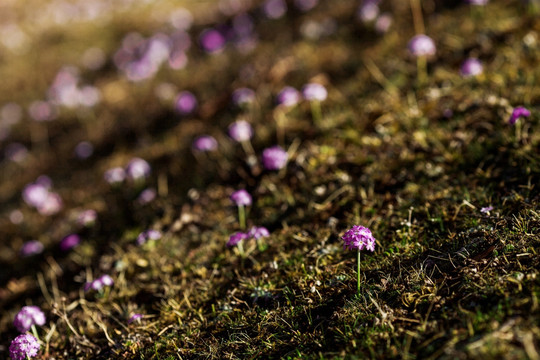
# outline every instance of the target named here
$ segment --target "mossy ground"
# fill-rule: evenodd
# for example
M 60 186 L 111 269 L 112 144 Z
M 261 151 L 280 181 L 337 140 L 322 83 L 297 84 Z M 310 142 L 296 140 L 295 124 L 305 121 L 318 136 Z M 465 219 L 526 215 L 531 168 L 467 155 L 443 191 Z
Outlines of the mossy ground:
M 11 320 L 24 304 L 40 305 L 49 322 L 39 330 L 43 344 L 40 358 L 215 359 L 298 358 L 539 358 L 540 178 L 540 20 L 517 1 L 495 1 L 481 10 L 429 1 L 424 4 L 426 31 L 437 43 L 437 56 L 429 64 L 427 81 L 418 84 L 415 63 L 405 48 L 414 31 L 407 2 L 383 2 L 395 19 L 388 34 L 379 35 L 355 21 L 356 1 L 324 1 L 307 14 L 291 11 L 284 19 L 258 21 L 259 46 L 247 55 L 230 48 L 212 57 L 192 48 L 188 68 L 178 71 L 163 69 L 152 79 L 135 85 L 124 79 L 109 60 L 101 70 L 83 72 L 82 77 L 102 90 L 103 102 L 90 112 L 61 112 L 58 119 L 46 124 L 26 120 L 14 126 L 8 140 L 24 143 L 31 150 L 24 163 L 0 162 L 1 235 L 0 260 L 0 357 L 7 357 L 9 342 L 17 335 Z M 135 30 L 146 36 L 167 29 L 163 19 L 171 5 L 166 2 L 125 9 L 100 21 L 51 26 L 33 35 L 28 52 L 16 56 L 5 50 L 0 58 L 0 99 L 25 104 L 43 95 L 60 66 L 79 63 L 81 50 L 99 45 L 110 59 L 125 34 Z M 283 144 L 291 155 L 287 168 L 279 172 L 257 171 L 246 165 L 244 151 L 225 136 L 228 124 L 242 116 L 255 126 L 254 152 L 276 144 L 276 120 L 282 116 L 272 99 L 285 84 L 299 88 L 313 78 L 326 85 L 330 96 L 322 105 L 322 119 L 313 118 L 308 103 L 287 111 Z M 157 188 L 159 196 L 152 204 L 141 205 L 134 201 L 141 189 L 131 186 L 112 188 L 102 180 L 105 170 L 123 165 L 134 155 L 145 159 L 153 166 L 149 185 Z M 224 246 L 230 234 L 239 230 L 236 211 L 228 197 L 237 188 L 245 188 L 254 196 L 247 223 L 267 227 L 272 235 L 259 243 L 245 243 L 245 255 Z M 54 217 L 42 217 L 21 202 L 21 188 L 44 173 L 51 177 L 67 209 Z M 342 250 L 341 233 L 354 224 L 368 225 L 377 239 L 376 252 L 362 254 L 362 291 L 356 292 L 356 254 Z M 162 82 L 197 93 L 201 107 L 195 117 L 179 118 L 170 104 L 156 98 L 155 87 Z M 70 209 L 96 209 L 100 217 L 96 226 L 81 233 L 84 242 L 68 254 L 56 250 L 61 237 L 74 230 Z M 299 30 L 303 21 L 335 19 L 337 32 L 315 41 L 302 37 Z M 257 89 L 258 103 L 244 112 L 230 106 L 230 93 L 240 85 Z M 218 154 L 193 154 L 191 140 L 202 133 L 213 134 L 221 144 Z M 116 285 L 102 294 L 83 293 L 82 286 L 89 277 L 109 273 Z M 461 62 L 471 55 L 482 59 L 485 73 L 472 79 L 458 74 Z M 44 253 L 28 260 L 16 255 L 23 241 L 36 238 L 46 245 Z M 196 20 L 192 35 L 214 20 L 211 1 L 193 9 Z M 533 115 L 514 128 L 506 122 L 513 106 L 530 107 Z M 137 247 L 134 238 L 149 227 L 163 231 L 162 240 Z M 85 161 L 73 157 L 73 147 L 82 139 L 94 143 L 95 154 Z M 30 135 L 48 126 L 48 142 L 35 144 Z M 7 219 L 13 209 L 22 210 L 25 222 L 16 226 Z M 145 315 L 141 323 L 126 324 L 133 312 Z M 12 3 L 9 7 L 24 21 L 25 10 Z M 485 214 L 479 209 L 491 205 L 495 209 Z

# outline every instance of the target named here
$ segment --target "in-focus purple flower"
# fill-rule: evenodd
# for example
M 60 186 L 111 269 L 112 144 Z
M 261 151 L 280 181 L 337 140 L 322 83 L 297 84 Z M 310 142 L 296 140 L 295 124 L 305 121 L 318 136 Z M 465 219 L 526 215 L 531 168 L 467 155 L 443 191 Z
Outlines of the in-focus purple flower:
M 483 71 L 483 66 L 481 62 L 477 59 L 475 58 L 470 58 L 466 60 L 465 61 L 461 67 L 461 71 L 460 71 L 462 75 L 467 77 L 470 76 L 475 76 L 481 74 Z
M 14 325 L 19 332 L 23 333 L 29 331 L 32 325 L 36 325 L 43 326 L 46 321 L 45 315 L 38 306 L 25 306 L 16 314 L 14 321 Z
M 140 158 L 133 158 L 126 167 L 126 174 L 127 178 L 132 179 L 130 180 L 137 181 L 142 180 L 148 177 L 151 172 L 151 168 L 149 164 L 144 160 Z
M 287 164 L 288 158 L 288 153 L 281 147 L 276 145 L 265 149 L 262 154 L 262 161 L 265 169 L 270 170 L 279 170 L 283 168 Z
M 37 240 L 31 240 L 24 243 L 20 250 L 20 255 L 23 257 L 28 257 L 39 254 L 43 252 L 44 248 L 43 244 Z
M 157 240 L 161 239 L 162 235 L 160 231 L 152 229 L 148 230 L 147 230 L 140 233 L 137 238 L 136 241 L 138 245 L 142 245 L 148 241 L 151 240 Z
M 346 232 L 342 237 L 342 239 L 344 242 L 344 249 L 355 250 L 361 250 L 365 249 L 373 252 L 375 247 L 375 239 L 369 229 L 363 226 L 354 225 L 351 229 Z
M 82 141 L 76 146 L 74 151 L 77 158 L 81 159 L 83 160 L 88 158 L 93 154 L 94 148 L 92 144 L 90 142 L 86 141 Z
M 104 175 L 104 179 L 110 184 L 113 185 L 121 183 L 125 180 L 126 176 L 126 173 L 124 169 L 120 167 L 116 167 L 110 169 L 106 171 Z
M 79 235 L 75 234 L 71 234 L 66 236 L 61 240 L 60 245 L 60 249 L 63 251 L 67 251 L 79 245 L 81 241 L 81 239 Z
M 514 125 L 520 117 L 528 117 L 532 114 L 531 113 L 528 109 L 524 108 L 526 107 L 518 106 L 513 111 L 510 118 L 509 119 L 509 123 L 512 125 Z
M 147 188 L 140 193 L 136 200 L 136 202 L 142 205 L 143 205 L 147 204 L 151 202 L 156 198 L 157 194 L 155 189 L 153 188 Z
M 30 358 L 34 357 L 39 353 L 40 347 L 38 340 L 32 335 L 28 334 L 23 334 L 16 337 L 11 343 L 10 348 L 9 346 L 10 355 L 13 360 L 26 360 Z
M 86 227 L 90 227 L 94 225 L 97 219 L 97 213 L 95 210 L 91 209 L 81 211 L 77 216 L 77 220 L 76 221 L 79 226 Z
M 420 34 L 415 36 L 410 40 L 408 44 L 408 48 L 411 53 L 412 54 L 417 57 L 424 56 L 431 56 L 435 55 L 436 51 L 436 47 L 434 42 L 428 35 Z
M 488 215 L 490 211 L 493 211 L 494 207 L 492 206 L 488 206 L 486 207 L 482 207 L 480 211 L 482 213 L 488 213 Z
M 294 3 L 297 8 L 301 11 L 306 12 L 312 9 L 318 4 L 319 0 L 295 0 Z
M 270 19 L 276 19 L 280 18 L 286 14 L 287 10 L 287 6 L 284 0 L 266 0 L 262 5 L 262 10 L 265 16 Z
M 241 142 L 250 140 L 253 135 L 253 130 L 251 126 L 247 121 L 243 120 L 238 120 L 230 125 L 228 130 L 229 136 L 237 142 Z
M 257 240 L 264 237 L 269 237 L 270 235 L 269 231 L 264 227 L 260 227 L 254 226 L 249 230 L 248 235 L 248 236 L 253 238 Z
M 246 88 L 239 88 L 234 91 L 232 95 L 232 100 L 235 105 L 239 107 L 243 107 L 252 103 L 255 101 L 255 93 L 252 89 Z
M 242 189 L 241 190 L 234 191 L 230 197 L 230 199 L 238 206 L 250 206 L 252 203 L 252 197 L 246 190 Z
M 213 137 L 208 135 L 204 135 L 199 137 L 194 140 L 192 146 L 194 150 L 199 151 L 205 152 L 209 151 L 213 151 L 217 150 L 218 146 L 217 140 Z
M 302 92 L 303 95 L 306 100 L 311 101 L 324 101 L 327 97 L 328 94 L 326 89 L 323 85 L 316 83 L 308 83 L 303 87 Z
M 220 51 L 225 47 L 226 41 L 225 37 L 216 29 L 206 29 L 200 34 L 199 41 L 201 46 L 203 50 L 209 53 L 216 53 Z
M 300 93 L 294 88 L 289 86 L 285 86 L 278 94 L 277 97 L 277 101 L 278 105 L 282 105 L 286 107 L 290 107 L 296 105 L 300 100 Z
M 134 313 L 128 320 L 128 324 L 130 324 L 136 321 L 138 322 L 142 319 L 143 315 L 139 313 Z
M 198 105 L 197 99 L 194 94 L 188 91 L 181 91 L 177 96 L 175 102 L 175 107 L 178 113 L 182 115 L 188 115 L 194 112 Z
M 231 247 L 238 245 L 241 241 L 249 238 L 249 235 L 245 233 L 241 232 L 236 232 L 231 235 L 227 243 L 226 242 L 226 246 Z

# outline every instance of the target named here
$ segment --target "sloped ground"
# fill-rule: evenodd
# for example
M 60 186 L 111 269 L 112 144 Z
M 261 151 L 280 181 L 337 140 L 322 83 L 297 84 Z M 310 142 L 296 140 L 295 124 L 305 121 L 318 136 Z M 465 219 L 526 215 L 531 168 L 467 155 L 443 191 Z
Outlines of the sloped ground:
M 44 99 L 56 73 L 66 64 L 80 67 L 80 82 L 97 87 L 102 100 L 93 107 L 58 107 L 56 120 L 36 122 L 25 113 L 14 125 L 3 125 L 0 197 L 2 204 L 0 223 L 0 358 L 7 358 L 9 343 L 18 335 L 12 320 L 23 305 L 39 305 L 47 315 L 47 323 L 37 329 L 42 343 L 39 358 L 217 359 L 292 358 L 539 358 L 539 185 L 540 19 L 519 1 L 495 1 L 484 8 L 424 1 L 424 26 L 437 45 L 437 54 L 428 64 L 426 81 L 418 82 L 416 64 L 406 45 L 415 32 L 408 2 L 383 1 L 380 8 L 393 14 L 393 25 L 384 35 L 356 19 L 357 1 L 326 1 L 303 13 L 290 2 L 288 14 L 276 20 L 265 17 L 257 2 L 247 6 L 258 41 L 251 51 L 232 40 L 222 52 L 208 55 L 199 48 L 198 37 L 206 28 L 232 24 L 233 15 L 218 13 L 216 3 L 186 4 L 194 16 L 187 66 L 177 70 L 164 66 L 146 80 L 130 81 L 112 59 L 127 34 L 135 31 L 147 38 L 159 32 L 170 35 L 181 18 L 170 3 L 134 4 L 101 9 L 101 15 L 91 20 L 74 17 L 65 23 L 31 23 L 36 15 L 14 3 L 4 4 L 4 24 L 16 19 L 28 36 L 26 45 L 2 47 L 0 74 L 4 80 L 0 93 L 2 103 L 15 102 L 25 109 L 32 101 Z M 271 236 L 245 242 L 243 251 L 225 246 L 231 234 L 241 229 L 230 194 L 243 187 L 254 197 L 247 216 L 248 226 L 266 226 Z M 63 201 L 62 211 L 46 217 L 22 201 L 22 189 L 41 175 L 47 175 Z M 290 109 L 275 105 L 276 94 L 286 85 L 300 88 L 311 80 L 325 85 L 330 96 L 322 103 L 320 120 L 306 101 Z M 360 294 L 356 289 L 356 253 L 343 250 L 340 236 L 355 223 L 370 227 L 377 240 L 376 252 L 362 254 Z M 102 177 L 109 168 L 124 166 L 135 156 L 146 160 L 153 170 L 146 182 L 111 186 Z M 249 152 L 226 135 L 229 124 L 242 117 L 254 126 L 252 146 L 259 163 L 247 164 Z M 263 170 L 259 159 L 263 149 L 278 143 L 289 151 L 289 164 L 280 171 Z M 200 105 L 192 115 L 181 116 L 174 109 L 174 95 L 183 90 L 194 92 Z M 203 133 L 215 136 L 220 150 L 204 154 L 191 149 L 192 140 Z M 232 92 L 242 86 L 255 90 L 256 102 L 242 109 L 231 104 Z M 463 78 L 459 66 L 469 57 L 478 57 L 484 64 L 483 75 Z M 108 273 L 115 285 L 100 292 L 84 291 L 84 283 Z M 42 253 L 24 258 L 18 253 L 24 241 L 37 239 L 46 247 Z M 74 220 L 82 209 L 97 210 L 96 225 L 83 228 Z M 83 55 L 92 46 L 103 50 L 104 63 L 93 69 Z M 507 123 L 513 108 L 525 105 L 533 114 L 514 126 Z M 58 248 L 62 237 L 77 232 L 83 242 L 68 252 Z M 137 245 L 136 237 L 148 228 L 162 231 L 162 239 Z M 73 154 L 80 141 L 89 141 L 95 150 L 88 159 Z M 15 161 L 9 150 L 14 143 L 22 144 L 29 152 Z M 140 192 L 156 188 L 156 199 L 141 203 Z M 143 315 L 142 320 L 127 324 L 135 312 Z M 306 23 L 320 30 L 315 36 Z M 35 9 L 49 9 L 43 1 Z

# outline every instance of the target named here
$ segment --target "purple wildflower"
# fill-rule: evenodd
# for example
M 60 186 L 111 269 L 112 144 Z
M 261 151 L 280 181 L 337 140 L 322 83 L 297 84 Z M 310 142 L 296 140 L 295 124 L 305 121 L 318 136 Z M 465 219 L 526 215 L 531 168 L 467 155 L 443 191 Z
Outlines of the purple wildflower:
M 266 148 L 263 152 L 262 156 L 262 160 L 264 167 L 268 170 L 279 170 L 283 168 L 286 164 L 288 160 L 288 153 L 281 147 L 276 145 L 272 147 Z
M 483 72 L 483 68 L 482 64 L 478 59 L 474 58 L 469 58 L 462 64 L 461 69 L 461 74 L 464 76 L 475 76 L 480 74 Z
M 78 215 L 76 221 L 79 226 L 85 227 L 89 227 L 94 225 L 96 221 L 97 217 L 97 213 L 95 210 L 91 209 L 81 211 Z
M 363 226 L 354 225 L 351 229 L 346 232 L 342 237 L 342 239 L 344 242 L 344 249 L 355 250 L 353 249 L 361 250 L 366 249 L 370 251 L 374 251 L 375 245 L 375 239 L 369 229 Z
M 35 306 L 25 306 L 16 314 L 14 321 L 14 325 L 20 333 L 24 333 L 30 330 L 33 325 L 37 325 L 41 326 L 45 324 L 46 319 L 44 314 L 39 307 Z
M 115 167 L 110 169 L 106 171 L 104 175 L 104 179 L 110 184 L 113 185 L 121 183 L 125 180 L 126 176 L 125 170 L 123 168 L 119 167 Z
M 42 215 L 48 216 L 53 215 L 57 213 L 62 209 L 63 205 L 62 199 L 58 194 L 53 192 L 49 192 L 46 199 L 41 205 L 37 207 L 38 212 Z
M 23 189 L 22 196 L 24 201 L 29 205 L 35 207 L 39 207 L 43 205 L 46 201 L 49 194 L 48 188 L 40 184 L 33 183 L 28 185 Z
M 125 170 L 127 177 L 135 181 L 142 180 L 148 177 L 151 172 L 151 168 L 149 164 L 144 160 L 140 158 L 133 158 L 128 164 Z
M 513 111 L 510 118 L 509 119 L 509 123 L 512 125 L 514 125 L 520 117 L 528 117 L 532 114 L 531 113 L 528 109 L 524 108 L 526 107 L 518 106 Z
M 129 324 L 130 324 L 136 321 L 138 322 L 142 319 L 143 315 L 139 313 L 135 313 L 129 318 L 128 323 Z
M 232 100 L 235 105 L 239 107 L 243 107 L 248 105 L 254 102 L 255 100 L 255 93 L 252 89 L 246 88 L 239 88 L 234 91 L 232 95 Z
M 90 142 L 86 141 L 82 141 L 76 146 L 74 151 L 77 158 L 81 159 L 83 160 L 88 158 L 93 154 L 94 148 L 92 144 Z
M 147 204 L 151 202 L 156 198 L 157 194 L 155 189 L 151 188 L 147 188 L 140 193 L 136 200 L 136 202 L 142 205 L 143 205 Z
M 241 232 L 236 232 L 230 236 L 229 240 L 226 245 L 229 247 L 232 247 L 237 245 L 243 240 L 248 239 L 248 234 Z
M 142 245 L 148 241 L 151 240 L 158 240 L 162 237 L 162 233 L 160 231 L 151 229 L 150 230 L 144 231 L 139 234 L 136 240 L 136 241 L 138 245 Z
M 211 53 L 215 53 L 219 52 L 224 48 L 226 41 L 225 37 L 216 29 L 205 29 L 201 34 L 199 38 L 200 44 L 204 51 Z
M 393 19 L 391 14 L 387 13 L 382 13 L 377 19 L 374 26 L 375 30 L 380 34 L 383 34 L 387 32 L 390 28 L 393 22 Z
M 294 88 L 289 86 L 285 86 L 278 94 L 277 97 L 277 101 L 278 105 L 282 105 L 286 107 L 290 107 L 296 105 L 300 100 L 300 95 L 298 91 Z
M 213 151 L 217 150 L 218 146 L 218 144 L 215 138 L 211 136 L 207 135 L 204 135 L 199 137 L 194 140 L 192 146 L 194 150 L 199 151 L 205 152 L 208 151 Z
M 60 245 L 60 249 L 63 251 L 67 251 L 79 245 L 81 241 L 81 238 L 76 234 L 71 234 L 66 236 L 61 240 Z
M 231 195 L 230 199 L 238 206 L 250 206 L 252 203 L 252 197 L 246 190 L 242 189 L 236 191 Z
M 253 130 L 251 126 L 247 121 L 243 120 L 239 120 L 229 125 L 229 136 L 237 142 L 241 142 L 250 140 L 253 135 Z
M 20 250 L 20 255 L 23 257 L 28 257 L 39 254 L 44 251 L 44 247 L 42 243 L 36 240 L 31 240 L 24 243 Z
M 188 91 L 181 91 L 177 96 L 175 102 L 175 107 L 178 113 L 182 115 L 188 115 L 192 113 L 197 109 L 198 103 L 196 98 L 194 94 Z
M 114 283 L 113 279 L 108 275 L 102 275 L 102 276 L 90 282 L 87 282 L 84 287 L 84 290 L 87 291 L 91 290 L 100 291 L 106 286 L 109 287 L 113 285 Z
M 485 6 L 490 1 L 488 0 L 466 0 L 467 3 L 471 5 L 480 6 Z
M 29 334 L 23 334 L 16 337 L 11 343 L 10 348 L 9 346 L 10 355 L 13 360 L 25 360 L 30 358 L 36 356 L 40 349 L 39 341 L 33 336 Z
M 481 213 L 485 213 L 490 214 L 488 213 L 494 209 L 494 207 L 492 206 L 488 206 L 486 207 L 482 207 L 480 211 Z
M 411 53 L 416 57 L 425 56 L 431 56 L 435 55 L 436 51 L 436 47 L 434 42 L 431 38 L 424 34 L 420 34 L 415 36 L 409 41 L 408 48 Z
M 368 23 L 374 21 L 378 17 L 379 13 L 379 0 L 364 0 L 362 4 L 357 11 L 357 17 L 360 21 L 364 23 Z
M 259 227 L 255 226 L 251 228 L 248 233 L 248 236 L 253 238 L 257 240 L 263 237 L 267 237 L 271 235 L 270 234 L 268 230 L 264 227 Z
M 287 10 L 287 6 L 284 0 L 267 0 L 263 3 L 262 8 L 263 12 L 267 18 L 272 19 L 276 19 L 280 18 L 286 14 Z
M 295 0 L 294 3 L 297 8 L 301 11 L 306 12 L 310 10 L 316 6 L 318 4 L 319 0 Z
M 306 100 L 311 101 L 324 101 L 327 97 L 328 94 L 326 89 L 323 85 L 316 83 L 308 83 L 303 87 L 302 92 L 303 95 Z

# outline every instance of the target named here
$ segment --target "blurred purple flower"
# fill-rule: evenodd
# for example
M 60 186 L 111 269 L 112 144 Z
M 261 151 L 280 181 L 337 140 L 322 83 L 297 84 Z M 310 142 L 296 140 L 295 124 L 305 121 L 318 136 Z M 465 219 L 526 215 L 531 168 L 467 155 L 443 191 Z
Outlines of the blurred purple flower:
M 514 125 L 520 117 L 528 117 L 532 114 L 531 113 L 528 109 L 524 108 L 526 107 L 518 106 L 513 111 L 510 118 L 509 119 L 509 123 L 512 125 Z
M 226 39 L 218 30 L 214 29 L 205 29 L 201 34 L 199 38 L 200 44 L 203 50 L 209 53 L 216 53 L 221 51 L 225 47 Z
M 483 72 L 483 68 L 482 64 L 478 59 L 474 58 L 470 58 L 466 60 L 465 61 L 461 67 L 461 71 L 460 71 L 462 75 L 467 77 L 470 76 L 475 76 L 480 74 Z
M 288 160 L 288 153 L 281 147 L 276 145 L 265 149 L 262 154 L 262 161 L 265 169 L 270 170 L 279 170 L 283 168 L 286 164 Z
M 28 257 L 39 254 L 43 252 L 44 248 L 43 244 L 37 240 L 31 240 L 26 242 L 22 245 L 22 246 L 19 253 L 23 257 Z
M 230 199 L 238 206 L 250 206 L 252 203 L 252 197 L 246 190 L 242 189 L 241 190 L 234 191 L 230 197 Z
M 79 245 L 81 241 L 81 239 L 79 235 L 75 234 L 71 234 L 66 236 L 61 240 L 60 245 L 60 249 L 63 251 L 67 251 Z
M 492 206 L 488 206 L 486 207 L 482 207 L 480 211 L 482 213 L 486 213 L 490 214 L 488 213 L 494 209 L 494 207 Z
M 43 326 L 46 321 L 45 315 L 38 306 L 24 306 L 16 315 L 14 321 L 14 325 L 19 332 L 24 333 L 30 330 L 33 325 Z
M 83 142 L 78 143 L 74 150 L 75 152 L 76 157 L 83 160 L 88 158 L 93 154 L 94 148 L 92 144 L 90 142 L 86 141 L 81 141 Z
M 49 193 L 49 189 L 42 185 L 34 183 L 26 185 L 22 192 L 22 196 L 25 203 L 33 207 L 39 207 L 43 205 L 47 200 Z
M 229 125 L 229 136 L 237 142 L 241 142 L 250 140 L 253 134 L 253 130 L 251 126 L 247 121 L 243 120 L 239 120 Z
M 44 101 L 35 101 L 30 104 L 28 110 L 29 114 L 32 119 L 39 122 L 52 120 L 56 117 L 56 113 L 53 105 L 48 102 Z
M 297 8 L 301 11 L 306 12 L 312 9 L 318 4 L 319 0 L 295 0 L 294 3 Z
M 302 92 L 303 95 L 306 100 L 311 101 L 324 101 L 327 97 L 328 94 L 326 89 L 323 85 L 316 83 L 308 83 L 303 87 Z
M 130 324 L 136 321 L 138 322 L 142 319 L 143 315 L 139 313 L 134 313 L 128 320 L 128 324 Z
M 156 190 L 152 188 L 149 188 L 142 191 L 137 198 L 136 202 L 142 205 L 143 205 L 147 204 L 151 202 L 155 199 L 157 195 Z
M 138 245 L 142 245 L 148 241 L 151 240 L 157 240 L 161 239 L 162 235 L 161 231 L 151 229 L 147 230 L 140 233 L 137 238 L 136 241 Z
M 102 276 L 90 282 L 86 283 L 84 287 L 84 291 L 94 290 L 97 291 L 101 291 L 105 286 L 109 287 L 113 285 L 114 283 L 113 279 L 108 275 L 102 275 Z
M 194 150 L 199 151 L 205 152 L 208 151 L 213 151 L 217 150 L 218 146 L 218 144 L 215 138 L 211 136 L 207 135 L 202 135 L 204 136 L 200 136 L 194 140 L 192 146 Z
M 54 192 L 48 192 L 47 196 L 44 202 L 37 207 L 38 212 L 42 215 L 47 216 L 53 215 L 57 213 L 62 209 L 63 205 L 62 199 L 61 199 L 60 195 Z
M 387 32 L 390 28 L 393 22 L 393 19 L 391 14 L 387 13 L 382 13 L 377 19 L 374 26 L 375 30 L 380 34 L 383 34 Z
M 361 22 L 366 23 L 375 21 L 379 14 L 379 6 L 380 0 L 364 0 L 362 4 L 357 11 L 357 17 Z
M 125 170 L 127 178 L 136 181 L 142 180 L 148 177 L 151 172 L 151 168 L 149 164 L 144 160 L 140 158 L 134 157 L 127 165 Z
M 355 250 L 355 249 L 359 251 L 365 249 L 373 252 L 375 247 L 375 239 L 369 229 L 363 226 L 354 225 L 351 229 L 346 232 L 342 237 L 342 239 L 344 242 L 344 249 Z
M 120 167 L 116 167 L 110 169 L 106 171 L 104 175 L 104 179 L 111 185 L 118 184 L 124 181 L 126 177 L 126 173 L 124 169 Z
M 420 34 L 415 36 L 410 40 L 408 44 L 408 48 L 411 53 L 412 54 L 417 57 L 424 56 L 431 56 L 435 55 L 436 51 L 436 47 L 434 42 L 428 35 Z
M 289 86 L 285 86 L 278 94 L 277 97 L 277 101 L 278 105 L 282 105 L 288 107 L 290 107 L 296 105 L 300 100 L 300 93 L 294 88 Z
M 197 109 L 198 103 L 196 98 L 192 92 L 186 91 L 181 91 L 177 96 L 175 102 L 175 108 L 178 113 L 182 115 L 188 115 L 192 113 Z
M 15 142 L 16 143 L 11 143 L 6 146 L 5 151 L 5 157 L 11 161 L 18 163 L 22 162 L 26 158 L 28 154 L 28 150 L 23 144 Z
M 252 103 L 255 101 L 255 93 L 252 89 L 246 88 L 237 88 L 232 94 L 232 100 L 235 105 L 239 107 L 243 107 Z
M 485 6 L 490 1 L 488 0 L 465 0 L 466 3 L 477 6 Z
M 226 244 L 226 246 L 231 247 L 238 245 L 241 241 L 246 239 L 249 237 L 248 234 L 241 232 L 237 232 L 233 234 L 232 234 Z
M 29 334 L 23 334 L 16 337 L 11 343 L 9 348 L 10 356 L 13 360 L 26 360 L 36 356 L 40 350 L 40 346 L 38 340 L 33 336 Z
M 78 215 L 76 221 L 79 226 L 88 227 L 90 227 L 94 225 L 97 219 L 97 213 L 95 210 L 91 209 L 81 211 Z
M 284 0 L 266 0 L 262 5 L 262 10 L 265 16 L 270 19 L 277 19 L 283 17 L 287 11 L 287 6 Z
M 255 226 L 251 228 L 248 233 L 248 236 L 253 238 L 257 240 L 263 237 L 269 237 L 270 235 L 269 231 L 264 227 L 259 227 Z

